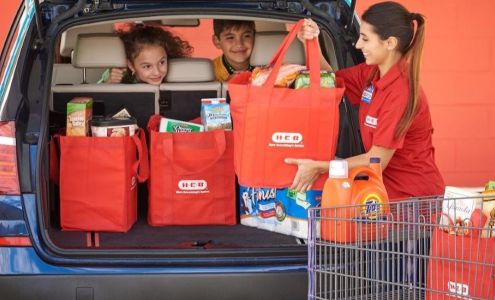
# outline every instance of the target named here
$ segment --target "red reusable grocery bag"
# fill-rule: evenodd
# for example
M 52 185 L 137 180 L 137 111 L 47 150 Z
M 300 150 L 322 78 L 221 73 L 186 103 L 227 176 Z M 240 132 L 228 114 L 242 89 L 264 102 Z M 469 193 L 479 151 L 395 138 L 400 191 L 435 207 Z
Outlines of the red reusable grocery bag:
M 485 299 L 483 300 L 495 299 L 495 238 L 480 238 L 480 231 L 472 228 L 482 228 L 485 222 L 477 222 L 472 216 L 471 221 L 475 225 L 471 227 L 469 234 L 465 235 L 450 234 L 439 227 L 434 228 L 432 234 L 427 276 L 427 287 L 426 300 L 432 300 Z M 481 211 L 475 210 L 474 214 L 482 215 Z
M 158 132 L 160 116 L 153 116 L 150 120 L 148 126 L 150 133 L 150 170 L 148 223 L 153 226 L 168 225 L 199 225 L 218 224 L 231 225 L 236 223 L 235 178 L 233 163 L 233 135 L 231 131 L 217 130 L 206 132 L 168 133 Z
M 229 91 L 231 98 L 231 111 L 234 128 L 235 157 L 234 159 L 236 174 L 241 185 L 253 187 L 277 187 L 281 188 L 290 186 L 297 170 L 297 166 L 285 164 L 284 159 L 290 157 L 329 161 L 334 157 L 337 143 L 339 123 L 339 112 L 338 107 L 344 92 L 343 83 L 338 79 L 336 88 L 320 88 L 320 69 L 318 45 L 315 39 L 307 41 L 307 52 L 306 63 L 310 71 L 310 87 L 301 89 L 274 87 L 275 80 L 287 50 L 303 23 L 302 19 L 293 28 L 283 42 L 271 61 L 272 71 L 263 86 L 251 86 L 249 80 L 252 72 L 243 72 L 229 81 Z M 326 176 L 321 176 L 313 185 L 313 189 L 322 189 Z
M 61 226 L 63 230 L 100 231 L 127 232 L 136 221 L 137 217 L 137 182 L 144 182 L 149 176 L 148 153 L 144 131 L 140 128 L 133 136 L 117 137 L 90 137 L 62 136 L 52 139 L 51 170 L 51 177 L 56 180 L 57 176 L 54 170 L 56 163 L 57 156 L 53 150 L 55 140 L 59 139 L 60 157 L 60 171 L 59 175 L 60 193 Z

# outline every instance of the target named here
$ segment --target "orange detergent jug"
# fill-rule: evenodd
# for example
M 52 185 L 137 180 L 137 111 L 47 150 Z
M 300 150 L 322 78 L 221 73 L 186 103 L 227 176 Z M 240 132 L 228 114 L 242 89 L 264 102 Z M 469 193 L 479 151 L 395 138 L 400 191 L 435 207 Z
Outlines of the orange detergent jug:
M 378 240 L 386 238 L 386 225 L 384 220 L 389 213 L 388 196 L 382 178 L 380 158 L 371 157 L 369 167 L 358 167 L 347 171 L 347 162 L 343 160 L 335 160 L 330 162 L 329 177 L 326 182 L 323 191 L 321 205 L 321 236 L 323 240 L 345 243 L 360 241 Z

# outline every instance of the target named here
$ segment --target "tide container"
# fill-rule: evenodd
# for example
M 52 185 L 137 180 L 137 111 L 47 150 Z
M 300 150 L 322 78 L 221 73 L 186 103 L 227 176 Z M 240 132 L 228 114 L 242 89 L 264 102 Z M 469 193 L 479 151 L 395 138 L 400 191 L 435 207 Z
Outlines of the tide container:
M 324 240 L 346 243 L 384 239 L 386 236 L 386 229 L 385 218 L 389 213 L 388 196 L 382 180 L 381 167 L 380 159 L 372 156 L 369 167 L 358 167 L 347 171 L 347 161 L 330 161 L 329 177 L 326 182 L 323 190 L 321 206 L 322 207 L 321 216 L 321 238 Z

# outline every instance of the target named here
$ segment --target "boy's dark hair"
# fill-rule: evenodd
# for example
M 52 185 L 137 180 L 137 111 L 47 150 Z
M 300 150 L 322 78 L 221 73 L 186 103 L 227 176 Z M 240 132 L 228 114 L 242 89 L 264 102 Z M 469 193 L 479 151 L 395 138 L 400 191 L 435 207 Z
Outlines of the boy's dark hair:
M 231 28 L 235 29 L 246 28 L 252 30 L 254 34 L 255 32 L 255 25 L 254 21 L 240 20 L 234 20 L 218 19 L 214 19 L 213 22 L 213 27 L 215 36 L 219 38 L 221 33 L 226 30 L 233 29 Z

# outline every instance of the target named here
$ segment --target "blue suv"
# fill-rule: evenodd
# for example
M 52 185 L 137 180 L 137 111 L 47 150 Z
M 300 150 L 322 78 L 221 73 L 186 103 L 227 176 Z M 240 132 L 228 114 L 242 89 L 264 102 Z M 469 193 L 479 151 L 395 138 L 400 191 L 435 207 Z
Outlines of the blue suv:
M 180 34 L 192 31 L 199 37 L 213 18 L 255 20 L 258 34 L 264 31 L 280 33 L 280 25 L 291 25 L 301 18 L 310 17 L 319 23 L 323 33 L 320 37 L 320 46 L 332 65 L 342 68 L 363 61 L 362 54 L 353 47 L 358 37 L 359 25 L 354 13 L 355 0 L 238 0 L 193 0 L 24 0 L 13 23 L 0 57 L 0 299 L 75 299 L 80 300 L 123 299 L 303 299 L 307 297 L 307 249 L 306 240 L 237 224 L 233 226 L 176 226 L 150 227 L 146 221 L 146 185 L 138 199 L 138 221 L 128 233 L 91 233 L 61 230 L 58 186 L 49 180 L 50 163 L 49 140 L 65 116 L 56 110 L 61 96 L 70 97 L 78 92 L 101 94 L 116 91 L 108 91 L 110 85 L 99 85 L 95 83 L 105 68 L 75 66 L 71 58 L 77 50 L 77 35 L 112 32 L 115 22 L 159 22 Z M 338 156 L 345 157 L 359 151 L 354 144 L 356 133 L 355 109 L 343 101 L 340 107 L 341 119 Z M 160 112 L 170 106 L 167 96 L 175 92 L 203 97 L 199 92 L 210 91 L 215 96 L 227 96 L 228 85 L 219 83 L 204 89 L 196 82 L 186 82 L 183 88 L 153 91 Z M 172 110 L 184 118 L 191 117 L 188 109 L 176 104 Z M 271 55 L 269 44 L 260 46 L 260 53 Z M 111 49 L 103 54 L 97 45 L 93 55 L 112 55 Z M 125 101 L 127 92 L 119 91 L 112 95 Z M 211 46 L 199 41 L 198 48 Z M 134 97 L 144 97 L 145 91 Z

